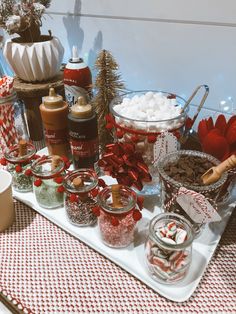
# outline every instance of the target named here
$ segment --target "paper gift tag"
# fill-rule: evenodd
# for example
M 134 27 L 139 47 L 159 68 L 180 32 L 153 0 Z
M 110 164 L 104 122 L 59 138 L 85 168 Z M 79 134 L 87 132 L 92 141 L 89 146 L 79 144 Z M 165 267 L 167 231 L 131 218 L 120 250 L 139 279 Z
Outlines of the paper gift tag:
M 166 154 L 177 151 L 178 150 L 178 146 L 179 144 L 177 138 L 171 133 L 167 131 L 166 132 L 162 132 L 158 137 L 153 147 L 154 159 L 153 165 L 156 166 L 157 166 L 157 162 L 163 158 Z
M 181 187 L 178 192 L 178 197 L 177 195 L 176 201 L 183 209 L 194 222 L 199 223 L 207 223 L 221 220 L 221 218 L 217 212 L 205 197 L 201 194 L 191 190 L 189 190 L 183 187 Z

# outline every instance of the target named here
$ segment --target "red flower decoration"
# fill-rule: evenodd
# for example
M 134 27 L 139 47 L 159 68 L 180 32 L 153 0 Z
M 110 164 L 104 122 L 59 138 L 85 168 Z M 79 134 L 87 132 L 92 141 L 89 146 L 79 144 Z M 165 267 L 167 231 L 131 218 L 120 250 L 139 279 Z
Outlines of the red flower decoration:
M 100 207 L 98 206 L 96 206 L 92 208 L 92 211 L 95 216 L 99 217 L 100 215 Z
M 114 226 L 118 226 L 119 225 L 119 221 L 116 217 L 112 216 L 111 219 L 111 224 Z
M 142 215 L 140 211 L 136 209 L 133 211 L 133 218 L 135 221 L 139 221 L 142 217 Z
M 42 180 L 41 179 L 37 179 L 34 181 L 34 185 L 37 187 L 41 186 L 42 182 Z
M 54 180 L 54 182 L 58 183 L 56 184 L 61 184 L 63 181 L 63 177 L 61 176 L 57 177 L 55 177 Z
M 32 172 L 31 169 L 27 169 L 24 174 L 27 176 L 32 176 Z
M 0 161 L 0 162 L 2 166 L 6 166 L 7 164 L 7 160 L 5 158 L 1 158 Z
M 57 190 L 58 193 L 62 193 L 66 190 L 65 189 L 62 185 L 58 187 Z
M 96 197 L 98 195 L 99 191 L 98 189 L 92 189 L 94 190 L 90 191 L 90 193 L 92 197 Z
M 22 172 L 22 167 L 20 165 L 16 165 L 15 167 L 15 171 L 18 173 Z
M 201 120 L 198 126 L 198 135 L 203 151 L 213 156 L 222 161 L 224 160 L 234 153 L 235 149 L 236 141 L 236 117 L 235 115 L 230 118 L 227 123 L 225 116 L 222 114 L 217 117 L 215 124 L 214 123 L 212 117 L 205 119 Z
M 69 198 L 70 202 L 77 202 L 78 200 L 78 196 L 75 194 L 71 194 Z
M 124 132 L 120 129 L 119 128 L 116 132 L 117 139 L 118 138 L 120 139 L 123 138 Z

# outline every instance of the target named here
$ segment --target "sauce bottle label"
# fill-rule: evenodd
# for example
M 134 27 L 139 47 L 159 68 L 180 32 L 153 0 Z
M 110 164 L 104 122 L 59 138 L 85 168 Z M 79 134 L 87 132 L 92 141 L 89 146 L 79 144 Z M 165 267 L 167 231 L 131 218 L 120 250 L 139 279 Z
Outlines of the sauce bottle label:
M 84 158 L 92 157 L 98 155 L 98 138 L 97 138 L 90 140 L 83 141 L 74 139 L 71 138 L 70 140 L 71 152 L 72 150 L 72 155 L 79 157 Z
M 89 101 L 89 96 L 87 90 L 83 88 L 78 86 L 72 85 L 70 85 L 64 84 L 65 90 L 65 94 L 66 100 L 69 106 L 69 107 L 73 106 L 76 102 L 78 98 L 78 97 L 82 96 L 88 103 Z
M 67 142 L 67 136 L 68 132 L 66 127 L 65 129 L 55 130 L 50 130 L 46 129 L 44 130 L 46 142 L 51 145 L 54 145 L 63 144 Z

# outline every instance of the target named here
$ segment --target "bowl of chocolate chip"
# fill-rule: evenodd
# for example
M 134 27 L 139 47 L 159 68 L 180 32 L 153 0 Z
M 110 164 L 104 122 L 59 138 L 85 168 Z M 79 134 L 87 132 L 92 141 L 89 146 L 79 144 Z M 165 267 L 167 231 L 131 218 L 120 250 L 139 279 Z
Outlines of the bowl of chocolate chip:
M 181 150 L 179 151 L 167 154 L 163 159 L 159 161 L 157 165 L 161 183 L 161 199 L 162 207 L 167 211 L 171 211 L 182 214 L 186 216 L 183 210 L 175 201 L 179 188 L 184 187 L 189 190 L 197 192 L 205 196 L 212 205 L 216 208 L 222 202 L 226 201 L 224 193 L 222 193 L 222 189 L 227 179 L 227 173 L 223 173 L 220 179 L 216 182 L 212 184 L 206 185 L 203 184 L 201 177 L 207 170 L 219 164 L 220 161 L 208 154 L 197 151 L 189 150 Z M 195 225 L 195 232 L 199 233 L 200 226 Z

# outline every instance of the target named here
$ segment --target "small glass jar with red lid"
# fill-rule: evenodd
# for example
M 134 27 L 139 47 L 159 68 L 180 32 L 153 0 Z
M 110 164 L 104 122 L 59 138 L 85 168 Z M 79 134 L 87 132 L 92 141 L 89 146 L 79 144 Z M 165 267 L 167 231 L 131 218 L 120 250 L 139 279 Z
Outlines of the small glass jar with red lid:
M 75 170 L 66 175 L 64 179 L 63 184 L 66 192 L 65 197 L 65 203 L 64 203 L 67 216 L 70 222 L 71 223 L 78 226 L 85 226 L 94 225 L 97 221 L 97 216 L 93 213 L 93 209 L 97 204 L 98 184 L 99 180 L 95 172 L 91 169 L 82 168 L 84 169 Z
M 32 182 L 33 182 L 31 169 L 31 165 L 36 156 L 36 151 L 35 146 L 29 143 L 24 140 L 20 140 L 19 143 L 12 146 L 4 150 L 4 157 L 1 161 L 1 164 L 7 166 L 7 171 L 11 172 L 12 178 L 12 185 L 15 191 L 20 192 L 28 192 L 32 191 Z
M 126 186 L 115 184 L 117 185 L 108 186 L 103 189 L 98 195 L 98 208 L 94 208 L 95 214 L 97 214 L 99 227 L 102 240 L 106 245 L 115 248 L 120 248 L 125 247 L 129 245 L 133 242 L 134 236 L 134 232 L 137 221 L 141 219 L 142 216 L 140 211 L 137 208 L 137 198 L 136 194 L 133 190 Z
M 32 164 L 32 171 L 34 178 L 33 186 L 34 194 L 39 205 L 44 208 L 51 209 L 63 206 L 64 200 L 64 188 L 62 184 L 65 174 L 65 163 L 62 157 L 54 155 L 52 156 L 43 156 L 37 160 Z

